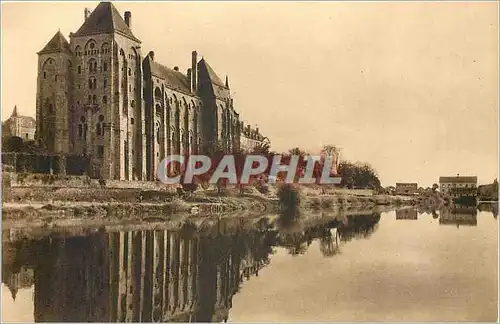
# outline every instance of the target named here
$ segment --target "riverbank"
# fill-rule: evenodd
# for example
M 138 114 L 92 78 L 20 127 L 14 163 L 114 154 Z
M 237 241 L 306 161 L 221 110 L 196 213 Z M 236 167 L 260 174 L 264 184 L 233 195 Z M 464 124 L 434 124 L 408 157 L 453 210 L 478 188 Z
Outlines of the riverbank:
M 278 186 L 269 186 L 263 194 L 254 188 L 237 189 L 230 188 L 219 191 L 215 189 L 199 190 L 192 193 L 184 192 L 175 187 L 164 187 L 158 189 L 83 187 L 75 188 L 48 186 L 29 187 L 20 186 L 5 188 L 2 207 L 4 228 L 65 226 L 83 224 L 93 224 L 98 225 L 118 223 L 162 222 L 195 216 L 202 217 L 230 217 L 235 214 L 248 216 L 269 213 L 279 213 L 281 206 L 276 193 Z M 415 197 L 376 195 L 366 190 L 326 190 L 320 187 L 310 186 L 299 188 L 302 199 L 300 209 L 316 211 L 320 210 L 331 211 L 338 209 L 347 210 L 368 210 L 378 206 L 395 206 L 414 205 L 418 202 Z

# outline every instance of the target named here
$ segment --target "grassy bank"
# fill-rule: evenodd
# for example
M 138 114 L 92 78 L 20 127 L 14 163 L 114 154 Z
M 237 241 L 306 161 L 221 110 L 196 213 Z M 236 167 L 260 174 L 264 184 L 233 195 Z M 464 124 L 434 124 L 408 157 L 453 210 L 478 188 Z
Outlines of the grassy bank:
M 259 191 L 254 188 L 237 189 L 231 188 L 220 190 L 213 189 L 201 190 L 191 193 L 185 192 L 175 187 L 166 187 L 155 190 L 132 188 L 73 188 L 44 186 L 38 187 L 11 187 L 4 191 L 2 212 L 4 226 L 59 226 L 68 222 L 77 223 L 150 222 L 158 221 L 163 222 L 172 220 L 181 215 L 220 215 L 277 213 L 286 206 L 300 209 L 304 211 L 332 210 L 367 210 L 379 206 L 391 206 L 412 205 L 417 203 L 416 198 L 395 196 L 363 195 L 366 191 L 334 191 L 326 192 L 322 187 L 308 186 L 299 187 L 294 199 L 299 199 L 297 206 L 293 206 L 280 195 L 280 185 L 268 187 L 265 191 Z

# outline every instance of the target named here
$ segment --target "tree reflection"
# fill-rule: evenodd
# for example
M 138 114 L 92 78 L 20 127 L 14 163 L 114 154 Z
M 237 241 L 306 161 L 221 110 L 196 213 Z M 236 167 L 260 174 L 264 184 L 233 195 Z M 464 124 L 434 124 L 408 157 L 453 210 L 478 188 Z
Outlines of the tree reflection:
M 369 215 L 355 215 L 347 217 L 347 221 L 344 223 L 340 223 L 337 230 L 341 241 L 346 242 L 351 240 L 355 238 L 369 238 L 376 230 L 381 217 L 380 213 L 374 213 Z
M 319 216 L 312 224 L 301 217 L 294 217 L 282 220 L 276 227 L 267 220 L 252 221 L 240 220 L 219 221 L 207 230 L 201 230 L 193 223 L 186 223 L 173 229 L 103 231 L 67 237 L 52 235 L 30 241 L 12 241 L 4 237 L 3 278 L 15 296 L 16 289 L 31 282 L 34 286 L 35 321 L 82 322 L 94 321 L 101 322 L 132 321 L 136 322 L 197 321 L 207 322 L 227 320 L 233 295 L 239 292 L 244 282 L 259 274 L 261 269 L 270 264 L 275 247 L 285 247 L 291 255 L 303 255 L 316 240 L 323 257 L 332 257 L 340 253 L 340 241 L 346 241 L 354 237 L 367 237 L 373 233 L 380 218 L 380 214 L 347 216 L 345 223 Z

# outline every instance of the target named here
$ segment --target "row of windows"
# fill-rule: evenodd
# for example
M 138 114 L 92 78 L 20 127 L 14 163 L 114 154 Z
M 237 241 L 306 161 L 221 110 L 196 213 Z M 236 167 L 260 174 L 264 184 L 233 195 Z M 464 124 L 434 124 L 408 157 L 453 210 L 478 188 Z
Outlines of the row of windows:
M 100 50 L 96 47 L 96 43 L 94 41 L 90 41 L 85 47 L 85 49 L 83 52 L 80 46 L 76 46 L 75 48 L 75 52 L 76 56 L 89 55 L 106 54 L 110 53 L 109 52 L 109 47 L 107 43 L 103 44 Z
M 90 104 L 97 104 L 97 96 L 95 95 L 88 95 L 88 98 L 87 103 Z M 102 102 L 103 104 L 107 104 L 107 97 L 105 94 L 102 98 Z M 77 100 L 77 104 L 80 104 L 79 100 L 78 102 Z
M 97 73 L 98 67 L 98 65 L 96 61 L 94 60 L 92 60 L 87 63 L 89 73 Z M 108 68 L 107 62 L 103 62 L 101 68 L 100 72 L 105 72 L 109 69 Z M 77 73 L 80 74 L 82 73 L 82 69 L 81 66 L 78 66 L 77 69 Z
M 451 187 L 459 187 L 461 186 L 467 188 L 469 187 L 469 184 L 465 183 L 467 184 L 462 185 L 455 183 L 450 183 L 448 184 L 441 184 L 442 188 Z M 476 186 L 474 184 L 470 184 L 470 187 L 473 188 Z
M 88 126 L 87 128 L 86 118 L 84 116 L 80 117 L 80 121 L 78 127 L 78 136 L 81 138 L 86 139 Z M 101 115 L 98 117 L 98 121 L 96 124 L 96 132 L 97 136 L 103 136 L 104 134 L 104 117 L 105 116 Z
M 98 49 L 83 51 L 83 52 L 81 51 L 75 52 L 75 55 L 79 57 L 83 56 L 84 55 L 96 55 L 100 53 L 101 54 L 107 54 L 109 53 L 109 49 L 107 48 L 99 50 L 96 50 Z

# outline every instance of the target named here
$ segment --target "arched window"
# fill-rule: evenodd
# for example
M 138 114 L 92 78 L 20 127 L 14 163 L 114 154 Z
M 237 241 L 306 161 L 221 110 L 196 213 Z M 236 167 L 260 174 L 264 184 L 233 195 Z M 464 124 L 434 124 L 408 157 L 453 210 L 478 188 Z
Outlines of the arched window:
M 96 125 L 96 132 L 98 136 L 103 136 L 104 134 L 104 124 L 103 126 L 104 120 L 104 116 L 102 115 L 100 115 L 98 119 L 98 123 Z
M 103 83 L 103 87 L 106 88 L 107 86 L 107 79 L 104 79 Z
M 88 104 L 91 104 L 92 100 L 92 96 L 90 95 L 88 95 Z
M 43 74 L 43 78 L 46 79 L 46 73 L 44 70 Z
M 53 104 L 51 102 L 49 105 L 49 113 L 51 114 L 55 113 L 54 112 Z
M 97 61 L 94 59 L 90 59 L 87 64 L 89 72 L 93 73 L 96 72 L 97 72 Z
M 84 116 L 81 116 L 80 119 L 78 127 L 78 135 L 81 139 L 82 138 L 86 137 L 86 120 Z
M 95 104 L 97 103 L 97 99 L 96 95 L 93 95 L 92 98 L 92 103 Z
M 103 71 L 107 71 L 107 62 L 103 62 Z
M 75 48 L 75 52 L 76 56 L 81 56 L 81 48 L 80 46 L 76 46 Z
M 109 47 L 108 43 L 103 43 L 101 47 L 101 54 L 108 54 L 109 52 Z
M 107 97 L 105 94 L 102 99 L 102 102 L 105 104 L 107 104 Z
M 156 135 L 157 143 L 160 144 L 160 126 L 158 122 L 157 121 L 155 125 L 156 127 Z
M 130 121 L 131 125 L 134 125 L 134 118 L 131 118 Z
M 158 88 L 155 88 L 155 93 L 154 91 L 155 97 L 156 100 L 161 100 L 162 98 L 162 94 L 160 88 L 156 87 Z
M 131 68 L 128 68 L 128 75 L 131 76 Z
M 78 74 L 81 74 L 81 66 L 78 66 L 77 68 Z
M 134 108 L 135 106 L 135 101 L 133 100 L 131 100 L 130 106 L 132 107 L 130 108 Z

